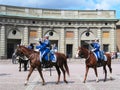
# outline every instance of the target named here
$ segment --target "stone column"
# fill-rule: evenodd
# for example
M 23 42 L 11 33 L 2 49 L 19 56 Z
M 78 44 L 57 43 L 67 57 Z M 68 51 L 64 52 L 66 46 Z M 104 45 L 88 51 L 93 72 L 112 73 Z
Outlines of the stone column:
M 0 31 L 0 58 L 6 58 L 5 55 L 6 57 L 5 52 L 5 47 L 6 49 L 5 45 L 6 47 L 5 42 L 5 27 L 6 26 L 2 25 Z
M 111 49 L 110 47 L 111 51 L 111 52 L 115 52 L 116 51 L 116 47 L 115 44 L 116 46 L 116 41 L 115 36 L 116 36 L 115 32 L 115 28 L 113 26 L 110 31 L 110 42 L 111 46 L 110 44 Z
M 59 43 L 60 47 L 60 51 L 61 53 L 65 53 L 65 45 L 66 47 L 65 42 L 65 32 L 64 28 L 61 28 L 60 33 L 60 42 Z
M 37 32 L 37 36 L 38 40 L 40 38 L 42 38 L 42 27 L 39 27 Z
M 102 34 L 101 27 L 98 27 L 97 33 L 97 37 L 99 40 L 99 42 L 102 50 L 103 47 L 102 44 Z
M 73 51 L 73 57 L 74 57 L 78 48 L 78 41 L 79 43 L 78 38 L 78 28 L 75 28 L 74 31 L 74 38 Z
M 26 26 L 25 26 L 23 36 L 23 43 L 24 45 L 28 45 L 28 33 L 29 35 L 28 31 L 28 27 Z

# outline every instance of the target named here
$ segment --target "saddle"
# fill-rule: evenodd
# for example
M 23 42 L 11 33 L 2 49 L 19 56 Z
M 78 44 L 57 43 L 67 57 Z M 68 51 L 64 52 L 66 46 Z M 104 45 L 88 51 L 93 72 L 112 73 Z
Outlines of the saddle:
M 55 54 L 54 54 L 50 52 L 47 54 L 47 55 L 42 58 L 42 64 L 43 68 L 48 68 L 52 67 L 52 64 L 55 63 L 56 63 L 56 58 Z
M 43 59 L 42 60 L 42 65 L 41 63 L 42 68 L 51 68 L 53 65 L 51 61 L 47 61 Z
M 101 67 L 103 62 L 103 61 L 107 61 L 107 57 L 105 56 L 103 51 L 99 51 L 100 56 L 99 57 L 94 53 L 95 56 L 97 61 L 97 67 Z

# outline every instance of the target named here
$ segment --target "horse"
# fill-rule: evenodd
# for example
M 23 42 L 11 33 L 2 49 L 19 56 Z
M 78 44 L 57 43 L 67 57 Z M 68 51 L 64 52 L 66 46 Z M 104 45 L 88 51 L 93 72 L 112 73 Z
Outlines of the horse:
M 25 82 L 25 84 L 26 86 L 32 73 L 35 68 L 37 68 L 38 71 L 42 79 L 42 85 L 45 85 L 45 81 L 42 73 L 42 69 L 40 60 L 40 56 L 39 52 L 35 51 L 31 49 L 28 49 L 27 47 L 20 45 L 19 45 L 16 50 L 16 54 L 24 54 L 30 61 L 30 68 L 29 73 Z M 69 76 L 69 68 L 67 64 L 67 59 L 65 55 L 65 54 L 57 52 L 55 54 L 57 59 L 58 60 L 54 63 L 51 62 L 51 64 L 53 67 L 54 65 L 57 71 L 58 77 L 56 84 L 58 84 L 60 81 L 60 77 L 61 73 L 60 69 L 61 69 L 63 73 L 64 81 L 65 83 L 69 83 L 68 82 L 66 79 L 66 71 Z
M 83 47 L 78 47 L 78 48 L 77 52 L 76 57 L 81 56 L 86 59 L 85 62 L 86 66 L 86 70 L 83 83 L 87 82 L 86 81 L 87 76 L 89 69 L 89 68 L 93 68 L 95 72 L 96 78 L 96 82 L 98 82 L 99 81 L 98 76 L 97 69 L 98 63 L 95 56 L 93 52 L 88 50 L 87 48 Z M 101 60 L 101 62 L 103 67 L 104 73 L 105 71 L 105 76 L 104 80 L 105 82 L 107 78 L 107 74 L 106 65 L 108 66 L 110 73 L 110 78 L 112 81 L 111 73 L 112 75 L 111 61 L 111 54 L 107 53 L 105 53 L 106 57 L 107 57 L 107 61 Z

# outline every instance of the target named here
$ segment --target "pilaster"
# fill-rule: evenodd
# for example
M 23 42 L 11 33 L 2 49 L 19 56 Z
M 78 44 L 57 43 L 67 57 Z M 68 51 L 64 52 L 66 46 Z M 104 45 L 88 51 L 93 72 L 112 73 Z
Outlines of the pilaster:
M 28 45 L 28 26 L 25 26 L 24 31 L 23 37 L 23 41 L 24 45 Z
M 5 45 L 6 47 L 5 42 L 5 27 L 6 26 L 2 25 L 0 31 L 0 58 L 5 58 Z
M 74 31 L 74 39 L 73 50 L 73 52 L 74 50 L 73 55 L 75 55 L 78 48 L 78 41 L 79 43 L 78 38 L 78 28 L 75 28 Z
M 110 31 L 110 38 L 111 44 L 110 42 L 111 46 L 110 44 L 111 49 L 110 47 L 111 51 L 111 52 L 115 52 L 116 50 L 116 46 L 114 45 L 116 45 L 115 41 L 116 43 L 115 36 L 115 28 L 113 26 Z
M 60 51 L 61 53 L 65 53 L 65 32 L 64 28 L 61 28 L 60 33 L 60 43 L 59 41 L 60 47 Z
M 101 47 L 102 50 L 102 36 L 101 27 L 98 27 L 97 34 L 97 38 L 99 39 L 99 43 Z
M 37 33 L 37 38 L 42 38 L 42 27 L 39 27 Z

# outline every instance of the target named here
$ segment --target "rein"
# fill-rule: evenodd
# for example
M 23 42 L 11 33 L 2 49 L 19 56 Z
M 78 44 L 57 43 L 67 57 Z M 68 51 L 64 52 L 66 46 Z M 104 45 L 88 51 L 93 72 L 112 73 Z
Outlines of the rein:
M 27 47 L 26 49 L 25 47 L 23 50 L 21 47 L 21 51 L 29 60 L 31 58 L 31 54 L 33 53 L 29 53 L 33 51 L 28 51 Z M 24 50 L 25 49 L 25 53 Z M 26 53 L 26 51 L 27 51 L 27 52 Z
M 87 61 L 90 57 L 90 51 L 88 51 L 88 57 L 86 59 Z
M 87 57 L 84 59 L 88 60 L 90 57 L 90 51 L 88 50 L 86 50 L 88 54 L 88 57 L 86 54 Z M 83 49 L 83 51 L 84 51 L 84 50 Z

